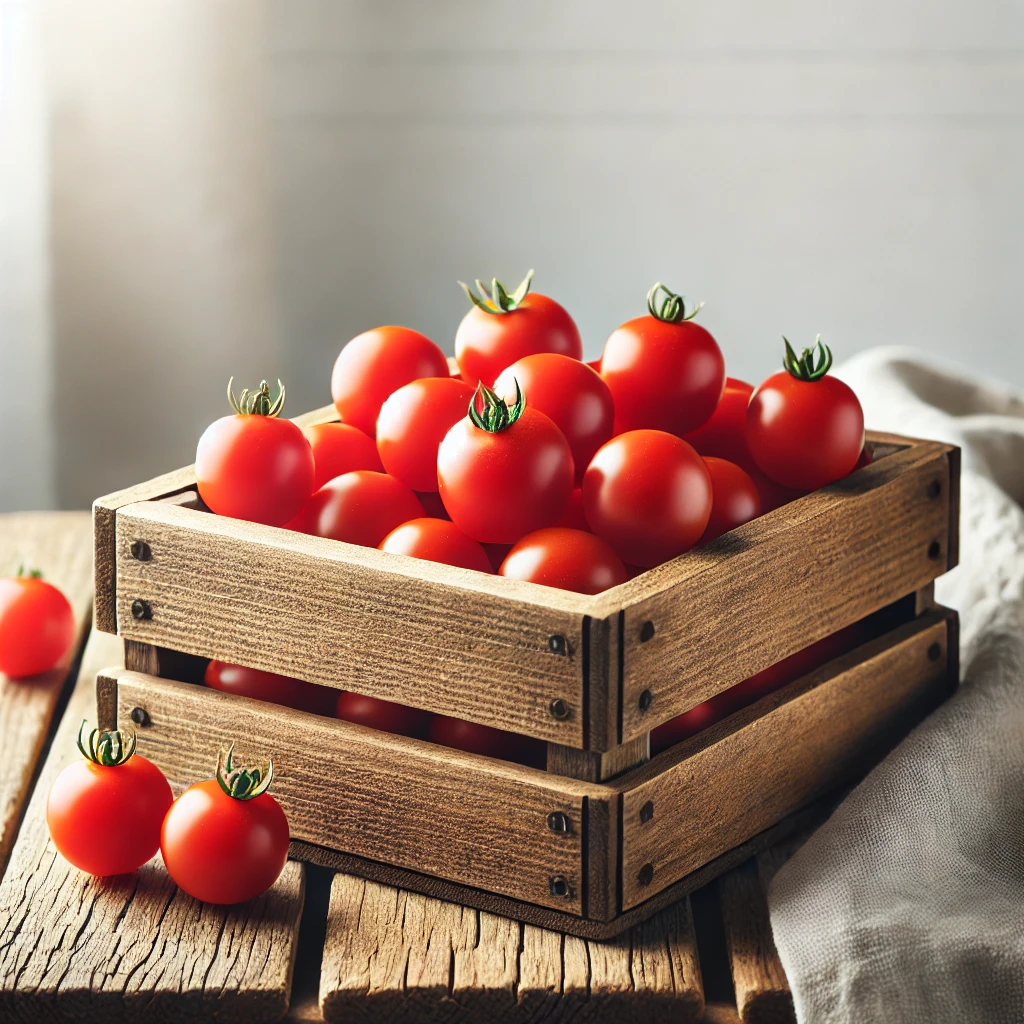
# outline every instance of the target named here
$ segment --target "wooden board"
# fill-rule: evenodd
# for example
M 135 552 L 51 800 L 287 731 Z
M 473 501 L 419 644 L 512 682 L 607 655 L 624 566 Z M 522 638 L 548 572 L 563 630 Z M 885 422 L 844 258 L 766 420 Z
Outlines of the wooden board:
M 704 1003 L 689 901 L 681 902 L 611 943 L 599 943 L 575 938 L 338 873 L 332 887 L 320 987 L 322 1013 L 327 1022 L 411 1022 L 444 1020 L 453 1022 L 600 1021 L 688 1022 L 700 1020 Z
M 43 748 L 52 726 L 54 713 L 65 691 L 69 667 L 78 656 L 88 630 L 92 599 L 92 576 L 89 514 L 85 512 L 55 512 L 51 513 L 19 513 L 0 516 L 0 575 L 14 574 L 20 565 L 41 570 L 45 579 L 61 589 L 72 605 L 78 625 L 75 642 L 62 664 L 45 674 L 28 680 L 11 680 L 0 674 L 0 780 L 0 875 L 7 863 Z
M 218 752 L 237 739 L 237 754 L 257 760 L 275 757 L 275 794 L 286 811 L 294 838 L 450 879 L 573 914 L 584 912 L 583 857 L 584 803 L 609 799 L 606 788 L 508 763 L 224 693 L 207 688 L 125 671 L 113 674 L 101 687 L 117 687 L 118 723 L 130 727 L 133 708 L 145 709 L 149 722 L 140 731 L 140 747 L 175 782 L 201 777 L 215 766 Z M 557 811 L 569 822 L 566 833 L 553 831 L 547 818 Z M 552 891 L 551 878 L 563 878 L 569 890 L 564 896 Z
M 63 766 L 78 755 L 73 742 L 82 717 L 94 717 L 94 679 L 99 668 L 121 658 L 117 639 L 94 632 L 87 647 L 79 679 L 34 792 L 0 889 L 0 1018 L 6 1022 L 77 1021 L 175 1021 L 253 1024 L 278 1020 L 287 1010 L 298 922 L 302 908 L 304 867 L 292 862 L 267 895 L 235 909 L 203 905 L 184 895 L 169 881 L 158 857 L 134 875 L 103 880 L 91 878 L 70 867 L 50 844 L 45 821 L 46 792 Z
M 661 755 L 611 785 L 622 792 L 622 909 L 639 905 L 659 891 L 820 794 L 838 786 L 866 768 L 928 710 L 937 705 L 956 686 L 956 659 L 949 640 L 956 614 L 940 607 L 768 696 Z

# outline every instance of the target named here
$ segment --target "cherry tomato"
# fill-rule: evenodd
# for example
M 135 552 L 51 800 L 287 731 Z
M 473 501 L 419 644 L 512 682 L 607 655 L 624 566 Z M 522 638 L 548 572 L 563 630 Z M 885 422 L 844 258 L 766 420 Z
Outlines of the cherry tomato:
M 729 461 L 743 467 L 751 460 L 745 436 L 747 406 L 754 389 L 750 384 L 730 377 L 726 379 L 721 398 L 711 417 L 700 427 L 686 435 L 684 439 L 689 443 L 703 456 L 711 456 Z
M 59 589 L 43 580 L 37 571 L 23 576 L 20 571 L 17 577 L 0 579 L 0 671 L 13 679 L 35 676 L 48 671 L 62 662 L 74 642 L 76 629 L 74 613 L 67 599 Z
M 321 715 L 333 715 L 338 691 L 332 688 L 269 672 L 213 660 L 207 666 L 204 677 L 205 684 L 213 689 Z
M 817 362 L 812 349 L 805 349 L 799 359 L 786 339 L 785 370 L 768 377 L 753 393 L 747 411 L 746 432 L 749 449 L 756 463 L 767 476 L 786 487 L 814 490 L 847 476 L 856 466 L 864 448 L 864 422 L 862 408 L 854 392 L 843 382 L 827 374 L 833 360 L 830 350 L 820 342 L 820 335 L 816 342 Z
M 404 522 L 423 517 L 423 508 L 413 491 L 387 474 L 361 470 L 343 474 L 328 482 L 310 498 L 306 510 L 306 533 L 376 548 L 387 534 Z
M 326 423 L 307 427 L 303 431 L 310 444 L 314 459 L 314 476 L 313 491 L 318 490 L 327 482 L 337 476 L 355 470 L 384 471 L 374 440 L 362 431 L 352 425 L 343 423 Z
M 477 281 L 482 297 L 477 296 L 466 285 L 462 285 L 473 305 L 460 324 L 455 337 L 455 357 L 464 380 L 474 388 L 479 382 L 491 387 L 504 369 L 521 358 L 537 353 L 558 353 L 577 360 L 582 359 L 582 343 L 576 324 L 566 310 L 551 298 L 531 291 L 532 270 L 511 296 L 496 279 L 489 292 Z
M 598 451 L 585 473 L 582 487 L 585 513 L 594 533 L 606 540 L 626 563 L 637 566 L 652 567 L 670 559 L 692 547 L 701 537 L 709 521 L 713 501 L 711 478 L 705 463 L 689 444 L 677 436 L 656 430 L 635 430 L 614 437 Z
M 377 418 L 384 401 L 396 390 L 406 384 L 421 378 L 450 376 L 447 360 L 440 348 L 424 335 L 405 327 L 385 326 L 365 332 L 350 340 L 342 349 L 334 365 L 331 384 L 332 396 L 342 421 L 353 425 L 371 437 L 375 437 Z
M 696 310 L 687 317 L 683 297 L 671 292 L 659 283 L 648 294 L 648 315 L 631 320 L 619 327 L 607 340 L 601 361 L 601 377 L 608 386 L 614 400 L 616 433 L 640 429 L 656 429 L 683 436 L 707 422 L 714 412 L 722 395 L 725 381 L 725 363 L 721 352 L 710 332 L 691 321 Z M 665 291 L 666 298 L 658 302 L 658 291 Z
M 749 475 L 736 464 L 719 458 L 705 457 L 704 461 L 711 477 L 712 491 L 712 507 L 707 526 L 699 542 L 704 544 L 733 529 L 761 515 L 761 501 L 757 487 Z
M 531 532 L 513 546 L 500 568 L 500 574 L 506 577 L 587 594 L 595 594 L 627 581 L 627 572 L 620 558 L 606 542 L 592 533 L 560 527 L 550 527 Z
M 529 741 L 526 737 L 480 724 L 440 715 L 433 715 L 429 726 L 427 738 L 436 743 L 452 748 L 514 762 L 523 762 L 528 756 Z
M 530 406 L 549 416 L 565 436 L 573 455 L 577 484 L 581 481 L 583 473 L 597 449 L 611 438 L 613 432 L 614 408 L 610 391 L 599 375 L 585 363 L 567 356 L 550 353 L 541 353 L 519 359 L 501 372 L 494 386 L 496 393 L 510 402 L 515 400 L 517 382 Z
M 298 426 L 290 421 L 277 418 L 285 402 L 285 390 L 278 380 L 278 397 L 272 403 L 266 381 L 261 382 L 260 389 L 251 395 L 246 388 L 236 401 L 229 381 L 228 396 L 236 414 L 216 420 L 204 431 L 198 443 L 195 467 L 199 493 L 206 505 L 217 514 L 280 527 L 298 515 L 313 491 L 314 459 L 309 443 Z
M 436 492 L 438 488 L 437 471 L 437 453 L 439 445 L 454 424 L 465 417 L 474 390 L 463 381 L 453 378 L 427 378 L 411 382 L 397 390 L 383 403 L 377 425 L 377 445 L 383 465 L 387 472 L 412 489 L 422 492 Z
M 586 519 L 583 504 L 582 489 L 578 487 L 573 490 L 569 505 L 565 514 L 556 525 L 572 529 L 592 532 Z
M 380 544 L 380 550 L 396 554 L 401 554 L 491 574 L 492 570 L 489 558 L 479 543 L 466 536 L 454 523 L 446 520 L 427 518 L 420 518 L 404 523 L 388 534 Z
M 216 778 L 193 784 L 176 799 L 162 822 L 160 849 L 169 875 L 182 890 L 200 901 L 215 904 L 237 904 L 256 897 L 267 891 L 278 878 L 287 861 L 290 833 L 287 819 L 278 801 L 266 791 L 273 778 L 272 761 L 266 769 L 235 767 L 229 749 L 226 762 L 219 763 Z
M 469 414 L 447 433 L 438 451 L 438 477 L 441 497 L 453 522 L 470 537 L 483 543 L 512 544 L 533 530 L 557 523 L 565 513 L 571 499 L 574 472 L 572 455 L 564 435 L 548 416 L 525 405 L 521 396 L 512 408 L 482 384 L 475 396 Z
M 654 755 L 702 731 L 720 719 L 721 709 L 712 698 L 695 706 L 686 712 L 652 729 L 650 741 L 651 745 L 651 754 Z
M 46 820 L 54 845 L 64 858 L 81 871 L 98 876 L 109 876 L 132 872 L 152 858 L 159 848 L 161 824 L 174 799 L 169 785 L 159 767 L 135 752 L 135 736 L 131 733 L 93 731 L 83 739 L 84 721 L 77 741 L 84 758 L 65 766 L 52 785 L 47 798 Z
M 869 445 L 865 443 L 854 469 L 860 469 L 872 463 L 874 454 L 872 449 Z
M 346 691 L 339 696 L 336 709 L 336 716 L 341 719 L 381 731 L 402 735 L 420 737 L 425 735 L 430 717 L 429 713 L 424 711 L 381 699 Z
M 512 544 L 493 544 L 483 543 L 481 545 L 488 557 L 494 573 L 498 573 L 501 565 L 507 555 L 511 549 Z

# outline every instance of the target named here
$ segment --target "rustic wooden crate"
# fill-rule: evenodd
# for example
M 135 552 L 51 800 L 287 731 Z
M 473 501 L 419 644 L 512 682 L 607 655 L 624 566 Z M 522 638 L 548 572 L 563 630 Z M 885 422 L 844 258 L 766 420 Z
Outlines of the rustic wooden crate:
M 876 460 L 849 478 L 796 501 L 602 595 L 583 596 L 212 515 L 202 508 L 187 469 L 96 502 L 96 625 L 126 638 L 128 667 L 98 680 L 99 715 L 105 724 L 143 722 L 141 746 L 178 785 L 205 776 L 220 747 L 238 738 L 244 753 L 274 752 L 280 773 L 276 789 L 288 813 L 297 855 L 365 876 L 594 938 L 615 934 L 735 863 L 797 823 L 815 799 L 855 778 L 956 684 L 955 614 L 931 605 L 930 581 L 957 562 L 958 449 L 934 442 L 870 434 Z M 172 678 L 182 655 L 238 662 L 506 729 L 547 741 L 547 772 L 227 695 Z M 789 655 L 888 605 L 895 613 L 890 631 L 651 760 L 650 729 Z M 303 418 L 306 423 L 333 418 L 329 409 Z

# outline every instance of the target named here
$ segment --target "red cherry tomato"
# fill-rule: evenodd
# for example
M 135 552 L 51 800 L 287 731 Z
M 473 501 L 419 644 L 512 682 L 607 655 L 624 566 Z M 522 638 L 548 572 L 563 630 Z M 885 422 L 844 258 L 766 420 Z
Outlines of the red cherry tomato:
M 428 731 L 428 740 L 452 748 L 514 762 L 523 762 L 528 757 L 529 739 L 513 733 L 447 716 L 435 715 L 431 720 Z
M 747 411 L 746 432 L 749 449 L 756 463 L 767 476 L 786 487 L 813 490 L 845 477 L 855 468 L 864 448 L 864 422 L 862 408 L 854 392 L 843 382 L 827 374 L 832 362 L 831 352 L 818 338 L 818 359 L 815 363 L 813 350 L 805 349 L 799 359 L 786 340 L 785 370 L 766 379 L 753 393 Z
M 493 392 L 480 386 L 469 415 L 449 430 L 438 451 L 438 477 L 441 497 L 453 522 L 467 535 L 483 543 L 512 544 L 531 531 L 557 523 L 565 513 L 571 499 L 574 472 L 571 452 L 564 436 L 550 418 L 520 401 L 511 408 Z M 476 407 L 482 397 L 483 408 Z
M 637 318 L 620 326 L 607 340 L 601 361 L 601 377 L 608 386 L 614 400 L 616 433 L 642 429 L 656 429 L 682 436 L 697 429 L 712 416 L 722 395 L 725 381 L 725 365 L 721 351 L 710 333 L 686 317 L 683 298 L 657 284 L 648 294 L 649 315 Z M 666 292 L 666 298 L 658 302 L 658 290 Z
M 599 447 L 611 438 L 613 432 L 614 410 L 611 394 L 599 375 L 583 362 L 559 354 L 542 353 L 521 358 L 501 372 L 493 389 L 509 402 L 514 402 L 517 382 L 528 404 L 551 418 L 563 433 L 572 452 L 576 473 L 576 483 L 580 482 L 586 467 Z
M 277 398 L 271 401 L 266 381 L 261 382 L 260 390 L 250 395 L 246 389 L 236 401 L 229 380 L 228 395 L 236 414 L 216 420 L 204 431 L 198 443 L 195 467 L 199 493 L 206 505 L 217 514 L 273 526 L 282 526 L 298 514 L 313 491 L 314 459 L 309 443 L 298 426 L 291 421 L 277 418 L 284 405 L 285 391 L 280 384 Z
M 313 491 L 318 490 L 328 481 L 341 474 L 356 470 L 384 471 L 374 440 L 362 431 L 350 424 L 338 423 L 326 423 L 307 427 L 303 431 L 310 444 L 314 459 L 314 478 Z
M 453 425 L 466 416 L 474 390 L 462 380 L 451 378 L 429 378 L 409 383 L 391 394 L 382 407 L 377 426 L 377 446 L 386 471 L 415 491 L 436 492 L 438 488 L 437 471 L 437 453 L 439 445 Z
M 692 547 L 700 538 L 708 523 L 712 507 L 711 477 L 702 459 L 687 442 L 674 435 L 655 430 L 635 430 L 616 436 L 599 450 L 585 473 L 582 487 L 585 513 L 594 533 L 606 540 L 626 563 L 637 566 L 652 567 L 670 559 Z
M 501 565 L 511 548 L 512 544 L 492 544 L 484 543 L 480 545 L 486 553 L 494 573 L 498 573 Z
M 411 489 L 387 474 L 368 471 L 354 471 L 335 478 L 327 483 L 310 498 L 306 510 L 306 533 L 376 548 L 387 534 L 404 522 L 423 517 L 423 508 Z
M 747 405 L 754 389 L 750 384 L 730 377 L 726 379 L 725 386 L 718 404 L 709 420 L 696 430 L 687 434 L 684 439 L 702 455 L 724 459 L 745 468 L 746 463 L 751 461 L 745 434 Z
M 569 505 L 565 514 L 556 525 L 572 529 L 592 532 L 586 519 L 583 506 L 582 489 L 578 487 L 573 490 Z
M 376 698 L 346 691 L 339 696 L 336 709 L 336 716 L 341 719 L 381 731 L 402 735 L 420 737 L 424 736 L 430 719 L 429 713 L 418 709 Z
M 513 546 L 500 568 L 500 574 L 506 577 L 587 594 L 595 594 L 627 581 L 627 572 L 620 558 L 606 542 L 592 533 L 560 527 L 550 527 L 531 532 Z
M 651 734 L 651 754 L 654 755 L 702 731 L 720 719 L 721 711 L 714 699 L 709 699 L 695 706 L 686 712 L 652 729 Z
M 226 764 L 218 766 L 217 778 L 193 784 L 174 801 L 162 824 L 160 848 L 169 875 L 182 890 L 202 902 L 217 904 L 236 904 L 252 899 L 267 891 L 277 880 L 287 861 L 290 834 L 287 819 L 276 799 L 265 791 L 273 777 L 272 765 L 265 770 L 235 768 L 230 750 Z
M 446 520 L 427 518 L 420 518 L 404 523 L 388 534 L 380 544 L 380 550 L 396 554 L 401 554 L 491 574 L 492 570 L 489 558 L 479 543 L 466 536 L 454 523 Z
M 424 335 L 405 327 L 385 326 L 365 332 L 350 340 L 342 349 L 334 365 L 331 384 L 333 401 L 343 422 L 349 423 L 375 438 L 378 414 L 385 400 L 396 390 L 406 384 L 421 378 L 450 376 L 447 360 L 440 348 Z
M 333 715 L 338 691 L 332 688 L 269 672 L 213 660 L 207 666 L 204 677 L 205 684 L 214 689 L 321 715 Z
M 873 451 L 869 445 L 865 443 L 857 462 L 855 466 L 855 470 L 860 469 L 872 463 L 874 454 Z
M 699 543 L 704 544 L 733 529 L 761 515 L 761 501 L 757 487 L 749 475 L 737 465 L 723 459 L 705 456 L 704 461 L 711 478 L 713 499 L 710 518 Z
M 46 582 L 37 573 L 0 579 L 0 671 L 13 679 L 32 677 L 48 671 L 62 662 L 74 642 L 76 627 L 74 613 L 67 599 L 59 589 Z
M 58 851 L 75 867 L 92 875 L 109 876 L 132 872 L 153 857 L 159 848 L 161 825 L 173 799 L 169 784 L 159 768 L 135 751 L 135 735 L 94 730 L 87 739 L 79 733 L 79 747 L 85 757 L 66 766 L 52 784 L 47 801 L 46 818 L 51 837 Z
M 523 357 L 538 353 L 555 353 L 582 360 L 582 343 L 576 324 L 566 310 L 551 298 L 529 291 L 533 275 L 531 271 L 511 296 L 496 280 L 489 294 L 478 281 L 482 299 L 462 285 L 473 306 L 460 323 L 455 338 L 455 357 L 464 380 L 474 388 L 480 382 L 490 387 L 505 368 Z

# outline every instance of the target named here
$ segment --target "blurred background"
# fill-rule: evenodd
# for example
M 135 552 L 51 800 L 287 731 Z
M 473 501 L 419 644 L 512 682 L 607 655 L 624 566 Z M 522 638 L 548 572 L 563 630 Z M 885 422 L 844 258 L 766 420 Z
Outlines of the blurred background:
M 292 415 L 329 402 L 330 366 L 345 339 L 384 322 L 417 327 L 448 350 L 467 303 L 455 281 L 496 276 L 512 285 L 534 266 L 536 290 L 555 296 L 576 317 L 592 359 L 617 323 L 643 312 L 645 291 L 657 278 L 706 305 L 699 317 L 725 351 L 730 374 L 756 382 L 780 363 L 780 332 L 808 345 L 819 330 L 840 358 L 878 344 L 912 345 L 1024 386 L 1019 304 L 1024 296 L 1024 5 L 1018 0 L 786 0 L 771 5 L 748 0 L 521 0 L 516 4 L 306 0 L 0 0 L 0 509 L 87 506 L 95 496 L 190 462 L 202 427 L 225 411 L 226 379 L 283 378 Z

